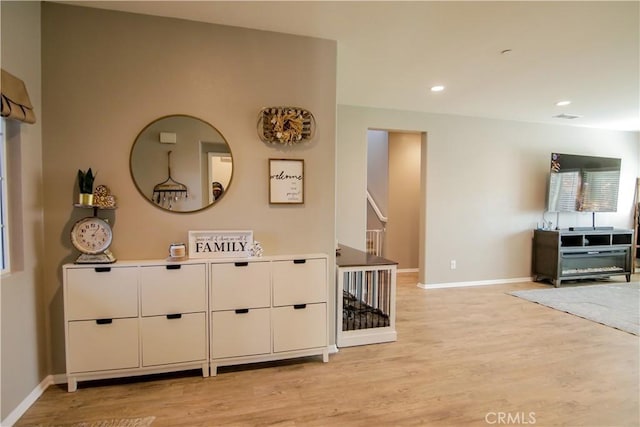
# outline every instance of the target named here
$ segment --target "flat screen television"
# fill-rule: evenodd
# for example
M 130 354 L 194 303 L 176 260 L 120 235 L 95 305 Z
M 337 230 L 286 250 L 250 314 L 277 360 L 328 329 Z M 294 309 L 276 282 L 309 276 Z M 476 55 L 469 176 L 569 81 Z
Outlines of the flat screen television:
M 617 207 L 621 163 L 621 159 L 557 153 L 552 153 L 551 158 L 547 206 L 548 212 L 617 212 Z

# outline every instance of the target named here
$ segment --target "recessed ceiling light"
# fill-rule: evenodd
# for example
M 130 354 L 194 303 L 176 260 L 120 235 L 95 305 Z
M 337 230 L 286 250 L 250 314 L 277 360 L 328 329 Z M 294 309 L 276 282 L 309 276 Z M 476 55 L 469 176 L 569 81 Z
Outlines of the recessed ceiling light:
M 437 85 L 432 87 L 429 89 L 433 92 L 440 92 L 444 90 L 445 88 L 445 86 L 441 85 Z
M 559 106 L 566 106 L 571 104 L 571 101 L 567 100 L 561 100 L 563 101 L 559 101 L 554 105 Z

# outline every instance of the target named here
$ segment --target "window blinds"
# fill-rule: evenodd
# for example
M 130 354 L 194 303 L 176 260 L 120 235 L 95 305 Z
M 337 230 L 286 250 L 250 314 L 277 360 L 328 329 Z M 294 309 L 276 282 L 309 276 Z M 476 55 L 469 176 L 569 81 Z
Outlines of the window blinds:
M 582 210 L 590 212 L 613 212 L 617 211 L 618 188 L 618 184 L 620 177 L 620 170 L 614 170 L 605 171 L 601 170 L 585 170 L 583 173 L 583 201 Z
M 577 208 L 576 204 L 578 199 L 581 181 L 580 178 L 580 173 L 577 169 L 576 171 L 563 172 L 559 173 L 552 173 L 550 177 L 549 209 L 549 211 L 575 211 Z

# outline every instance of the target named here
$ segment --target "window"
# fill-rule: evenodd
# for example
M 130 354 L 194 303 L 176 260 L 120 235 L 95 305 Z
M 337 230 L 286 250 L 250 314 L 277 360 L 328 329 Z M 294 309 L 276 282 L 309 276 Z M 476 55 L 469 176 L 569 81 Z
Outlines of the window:
M 577 207 L 576 205 L 579 197 L 579 192 L 581 181 L 580 171 L 578 170 L 564 172 L 552 173 L 550 177 L 549 211 L 575 211 Z
M 1 240 L 1 268 L 2 273 L 9 271 L 9 256 L 7 215 L 8 210 L 7 191 L 7 164 L 6 159 L 7 155 L 6 148 L 6 141 L 5 120 L 3 117 L 0 121 L 0 196 L 1 203 L 0 212 L 0 228 L 2 233 Z
M 618 189 L 620 178 L 620 169 L 604 170 L 598 170 L 584 170 L 583 187 L 584 196 L 583 203 L 583 210 L 591 212 L 617 212 Z

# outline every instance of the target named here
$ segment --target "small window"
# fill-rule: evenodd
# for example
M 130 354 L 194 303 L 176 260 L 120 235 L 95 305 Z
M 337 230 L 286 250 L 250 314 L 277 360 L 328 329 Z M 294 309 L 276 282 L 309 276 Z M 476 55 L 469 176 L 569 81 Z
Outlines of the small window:
M 2 233 L 1 240 L 1 272 L 4 273 L 9 271 L 9 250 L 7 214 L 8 210 L 8 205 L 7 192 L 8 188 L 7 183 L 7 161 L 5 121 L 4 118 L 0 120 L 0 182 L 1 180 L 0 191 L 1 206 L 0 209 L 0 228 Z

